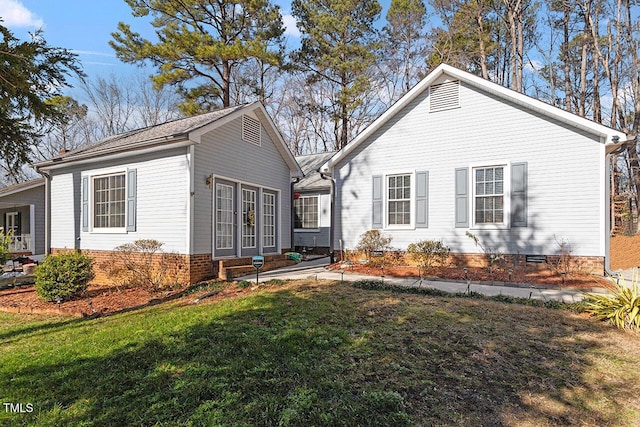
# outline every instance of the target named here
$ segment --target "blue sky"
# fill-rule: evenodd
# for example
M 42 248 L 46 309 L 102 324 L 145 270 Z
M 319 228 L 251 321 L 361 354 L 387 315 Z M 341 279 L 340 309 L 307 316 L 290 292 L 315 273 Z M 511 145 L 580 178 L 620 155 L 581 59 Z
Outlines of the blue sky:
M 106 78 L 112 74 L 125 76 L 140 72 L 137 66 L 124 64 L 118 60 L 108 43 L 111 39 L 111 33 L 116 31 L 118 22 L 126 22 L 132 25 L 133 30 L 143 34 L 151 29 L 150 24 L 145 24 L 141 18 L 134 18 L 131 14 L 131 9 L 124 0 L 0 0 L 0 16 L 4 20 L 3 24 L 11 30 L 18 39 L 25 40 L 29 39 L 29 33 L 41 28 L 45 39 L 50 46 L 66 48 L 78 54 L 84 69 L 90 79 L 100 76 Z M 288 36 L 295 41 L 298 35 L 294 20 L 290 13 L 290 0 L 275 0 L 281 7 Z

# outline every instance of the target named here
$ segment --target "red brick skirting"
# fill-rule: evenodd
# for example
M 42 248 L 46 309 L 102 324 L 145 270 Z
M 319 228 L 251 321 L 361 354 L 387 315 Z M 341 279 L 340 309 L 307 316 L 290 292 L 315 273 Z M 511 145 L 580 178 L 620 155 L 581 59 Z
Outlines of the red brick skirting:
M 501 254 L 501 259 L 497 261 L 499 265 L 506 268 L 517 267 L 521 267 L 547 269 L 555 267 L 561 270 L 562 261 L 560 255 L 551 255 L 541 256 L 542 263 L 527 261 L 527 256 L 519 254 Z M 590 274 L 600 275 L 604 275 L 604 257 L 586 256 L 574 256 L 572 255 L 564 260 L 569 263 L 570 270 L 579 271 Z M 474 267 L 485 267 L 489 265 L 489 255 L 482 253 L 450 253 L 448 263 L 452 265 Z M 336 251 L 336 259 L 342 259 L 339 251 Z
M 206 279 L 212 278 L 214 273 L 212 267 L 211 254 L 181 255 L 183 254 L 170 254 L 174 266 L 173 275 L 177 283 L 183 284 L 193 284 Z M 112 259 L 113 251 L 92 250 L 81 250 L 82 253 L 91 257 L 94 261 L 94 269 L 95 277 L 90 284 L 110 284 L 114 281 L 109 277 L 107 267 L 111 265 Z M 52 248 L 52 254 L 64 253 L 74 251 L 71 249 L 66 249 Z M 158 263 L 163 254 L 154 254 L 154 262 Z

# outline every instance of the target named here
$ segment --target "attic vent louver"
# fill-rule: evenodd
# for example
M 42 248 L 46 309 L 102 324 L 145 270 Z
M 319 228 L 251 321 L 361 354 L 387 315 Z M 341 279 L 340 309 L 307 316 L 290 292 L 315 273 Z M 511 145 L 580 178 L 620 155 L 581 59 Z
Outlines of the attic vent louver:
M 261 125 L 259 121 L 245 115 L 242 118 L 242 137 L 243 141 L 251 143 L 260 146 L 261 144 Z
M 448 109 L 457 108 L 460 106 L 459 99 L 459 81 L 450 81 L 452 82 L 447 82 L 430 86 L 430 112 L 440 111 Z

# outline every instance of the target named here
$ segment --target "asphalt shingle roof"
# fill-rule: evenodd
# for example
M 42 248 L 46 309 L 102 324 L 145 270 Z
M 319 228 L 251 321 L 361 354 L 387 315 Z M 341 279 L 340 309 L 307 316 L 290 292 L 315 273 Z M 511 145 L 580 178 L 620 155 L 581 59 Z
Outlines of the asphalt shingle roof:
M 108 137 L 87 145 L 60 155 L 58 160 L 72 160 L 76 157 L 80 156 L 84 157 L 90 155 L 98 156 L 102 154 L 114 151 L 126 151 L 127 148 L 148 142 L 161 142 L 164 137 L 168 143 L 177 137 L 185 136 L 190 132 L 207 125 L 240 109 L 246 107 L 244 105 L 221 109 L 200 115 L 179 119 L 145 128 L 129 131 Z
M 322 178 L 323 177 L 316 171 L 336 153 L 334 152 L 329 152 L 325 153 L 322 153 L 298 156 L 296 156 L 296 160 L 300 166 L 305 176 L 295 185 L 295 189 L 299 191 L 309 191 L 326 189 L 330 189 L 330 181 Z

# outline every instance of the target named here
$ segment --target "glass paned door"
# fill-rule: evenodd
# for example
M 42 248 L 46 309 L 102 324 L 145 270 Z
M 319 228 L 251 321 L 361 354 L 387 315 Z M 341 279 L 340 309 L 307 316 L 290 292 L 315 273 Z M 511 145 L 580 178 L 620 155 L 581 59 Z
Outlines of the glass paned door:
M 215 186 L 215 236 L 214 236 L 216 256 L 235 255 L 235 211 L 234 198 L 235 189 L 233 185 L 217 182 Z

